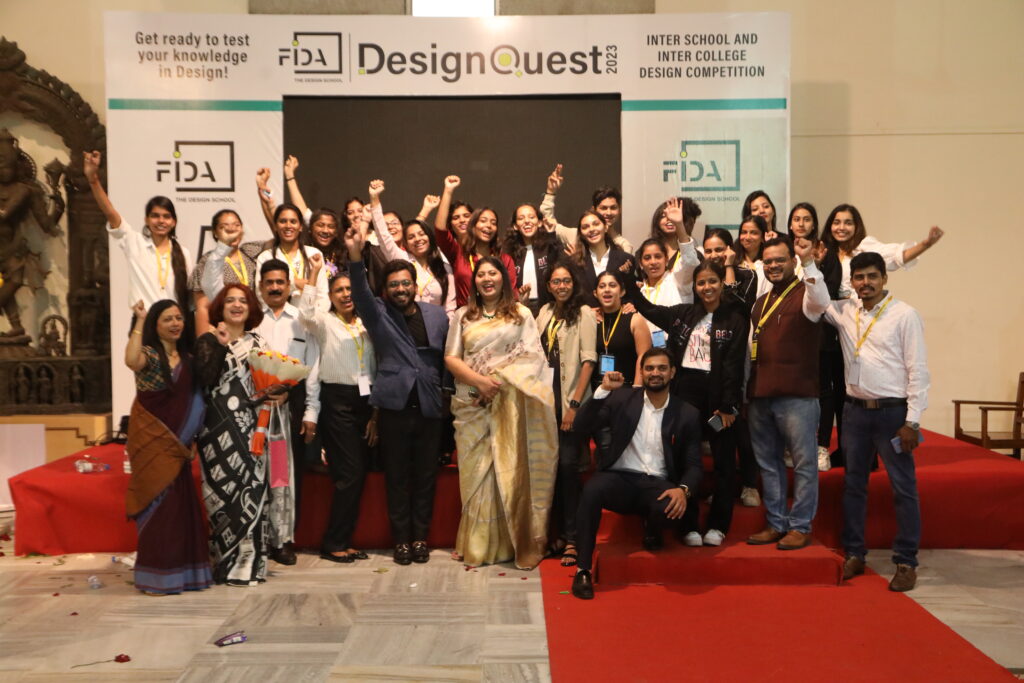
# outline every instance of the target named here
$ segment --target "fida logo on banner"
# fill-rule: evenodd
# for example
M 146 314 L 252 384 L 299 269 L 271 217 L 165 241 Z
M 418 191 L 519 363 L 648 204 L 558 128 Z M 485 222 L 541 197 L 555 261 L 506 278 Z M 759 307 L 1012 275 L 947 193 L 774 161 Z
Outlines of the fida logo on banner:
M 662 174 L 663 182 L 671 182 L 673 179 L 680 183 L 680 190 L 685 192 L 704 191 L 738 191 L 740 187 L 740 140 L 682 140 L 680 144 L 680 151 L 677 159 L 662 161 Z
M 342 34 L 337 32 L 296 32 L 292 33 L 290 46 L 278 48 L 278 66 L 291 65 L 295 74 L 342 74 Z
M 235 176 L 234 141 L 174 141 L 171 159 L 157 159 L 156 164 L 156 180 L 160 183 L 173 183 L 175 192 L 235 192 Z

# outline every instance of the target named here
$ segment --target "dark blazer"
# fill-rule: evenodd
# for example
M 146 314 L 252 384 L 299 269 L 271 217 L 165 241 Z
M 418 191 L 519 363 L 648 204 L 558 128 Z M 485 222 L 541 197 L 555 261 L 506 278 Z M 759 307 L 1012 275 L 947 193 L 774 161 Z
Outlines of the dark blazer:
M 738 411 L 743 400 L 743 387 L 748 345 L 750 314 L 744 304 L 729 297 L 723 296 L 722 302 L 712 315 L 710 368 L 708 380 L 709 393 L 708 401 L 711 411 L 716 409 L 726 412 Z M 691 335 L 695 327 L 707 313 L 701 304 L 679 304 L 672 306 L 663 306 L 650 303 L 631 279 L 627 284 L 627 299 L 632 302 L 639 314 L 666 332 L 666 344 L 677 364 L 681 365 Z M 677 372 L 674 382 L 682 382 L 682 373 Z
M 361 262 L 349 262 L 349 273 L 355 307 L 373 342 L 378 361 L 377 373 L 369 400 L 371 405 L 390 410 L 400 410 L 405 407 L 412 389 L 416 387 L 421 412 L 424 417 L 442 418 L 441 386 L 444 369 L 443 358 L 449 323 L 446 313 L 442 307 L 422 302 L 416 302 L 423 315 L 429 346 L 417 348 L 401 312 L 372 294 L 367 281 L 365 265 Z
M 533 255 L 535 269 L 537 280 L 537 289 L 531 293 L 530 297 L 537 300 L 536 311 L 531 310 L 535 317 L 540 308 L 545 304 L 553 301 L 553 297 L 544 285 L 548 272 L 558 260 L 561 253 L 561 243 L 552 236 L 554 242 L 545 249 L 534 248 Z M 525 264 L 526 252 L 525 247 L 519 255 L 511 254 L 515 267 L 516 281 L 520 287 L 523 283 L 523 269 Z M 524 301 L 520 303 L 528 303 Z
M 597 283 L 597 279 L 600 274 L 596 272 L 588 250 L 585 246 L 580 245 L 577 248 L 582 250 L 582 268 L 581 291 L 584 296 L 585 303 L 590 306 L 598 306 L 599 302 L 594 294 Z M 607 271 L 618 271 L 625 262 L 635 263 L 632 255 L 618 247 L 612 247 L 609 253 Z M 621 274 L 626 281 L 633 277 L 632 270 Z
M 573 431 L 589 437 L 599 428 L 608 424 L 611 428 L 611 447 L 604 452 L 598 451 L 598 470 L 609 470 L 621 456 L 635 434 L 643 409 L 645 389 L 623 386 L 602 399 L 592 398 L 582 405 L 574 421 Z M 676 484 L 685 484 L 695 496 L 702 477 L 702 465 L 700 455 L 701 428 L 699 422 L 699 413 L 696 408 L 676 396 L 671 396 L 662 419 L 662 441 L 669 481 Z

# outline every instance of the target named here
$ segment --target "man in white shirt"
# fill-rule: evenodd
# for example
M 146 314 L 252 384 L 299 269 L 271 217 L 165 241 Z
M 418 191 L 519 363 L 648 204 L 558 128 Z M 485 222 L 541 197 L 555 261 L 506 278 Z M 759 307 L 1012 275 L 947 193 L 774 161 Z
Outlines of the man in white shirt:
M 573 431 L 588 438 L 598 427 L 611 426 L 611 446 L 599 454 L 598 470 L 583 488 L 577 516 L 578 570 L 572 585 L 573 596 L 583 599 L 593 599 L 592 560 L 602 510 L 607 509 L 622 514 L 640 514 L 645 520 L 644 547 L 652 551 L 661 548 L 663 527 L 680 524 L 690 493 L 696 491 L 702 476 L 699 446 L 701 437 L 698 410 L 688 403 L 670 396 L 669 386 L 677 365 L 665 348 L 651 348 L 642 355 L 640 375 L 642 387 L 626 387 L 621 372 L 605 372 L 601 385 L 581 408 L 573 424 Z
M 838 329 L 844 358 L 847 400 L 843 412 L 842 448 L 846 459 L 842 542 L 845 550 L 844 580 L 864 573 L 866 552 L 864 534 L 869 476 L 874 453 L 880 454 L 894 494 L 897 532 L 893 545 L 893 558 L 897 571 L 889 585 L 892 591 L 910 591 L 916 583 L 917 553 L 920 539 L 921 525 L 913 452 L 920 440 L 920 418 L 927 405 L 929 382 L 922 320 L 912 307 L 895 299 L 885 288 L 888 280 L 884 258 L 875 252 L 863 252 L 850 260 L 851 284 L 858 298 L 833 301 L 825 314 L 827 321 Z

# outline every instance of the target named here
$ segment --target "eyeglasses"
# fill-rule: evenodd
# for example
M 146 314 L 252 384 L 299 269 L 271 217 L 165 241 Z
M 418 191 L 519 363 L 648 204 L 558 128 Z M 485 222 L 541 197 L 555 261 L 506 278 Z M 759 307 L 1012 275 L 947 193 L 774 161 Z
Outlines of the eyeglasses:
M 388 281 L 385 286 L 389 289 L 396 289 L 400 287 L 411 287 L 414 283 L 410 280 L 407 279 L 399 281 L 397 280 Z
M 554 286 L 567 285 L 572 285 L 573 283 L 572 278 L 560 278 L 556 279 L 551 279 L 550 284 Z

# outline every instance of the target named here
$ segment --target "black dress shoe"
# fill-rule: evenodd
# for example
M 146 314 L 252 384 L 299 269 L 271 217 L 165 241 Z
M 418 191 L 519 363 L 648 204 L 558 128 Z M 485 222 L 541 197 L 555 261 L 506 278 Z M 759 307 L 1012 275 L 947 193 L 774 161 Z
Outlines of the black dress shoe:
M 402 565 L 410 565 L 413 559 L 412 550 L 409 544 L 403 543 L 395 546 L 393 559 L 395 563 Z
M 335 555 L 327 551 L 321 551 L 319 556 L 322 559 L 338 563 L 352 563 L 358 558 L 353 554 L 349 554 Z
M 571 590 L 573 595 L 578 598 L 588 600 L 594 598 L 593 582 L 590 570 L 580 570 L 575 575 L 573 581 Z
M 429 561 L 430 551 L 425 541 L 417 541 L 412 544 L 412 561 L 418 563 L 425 563 Z
M 295 565 L 297 561 L 297 557 L 293 547 L 293 543 L 284 543 L 283 547 L 270 549 L 269 557 L 276 562 L 285 565 Z

